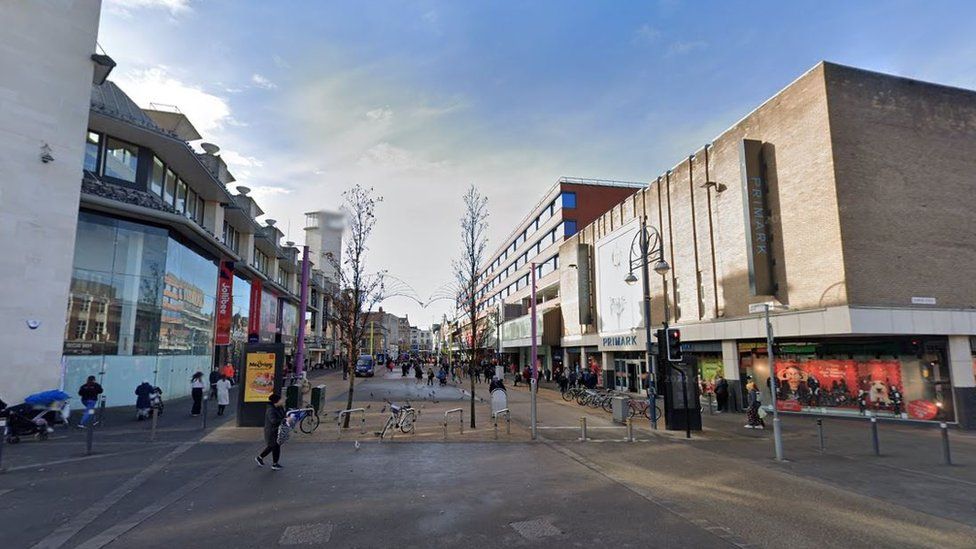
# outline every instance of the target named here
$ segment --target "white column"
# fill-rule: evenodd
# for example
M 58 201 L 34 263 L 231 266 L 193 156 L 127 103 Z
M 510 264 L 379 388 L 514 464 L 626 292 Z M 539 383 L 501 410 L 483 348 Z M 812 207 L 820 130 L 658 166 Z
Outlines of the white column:
M 737 344 L 737 340 L 724 340 L 722 344 L 723 376 L 728 380 L 740 380 L 739 367 L 739 357 Z
M 976 371 L 974 371 L 974 366 L 969 336 L 948 336 L 949 350 L 948 348 L 950 373 L 953 387 L 958 388 L 969 388 L 976 387 Z

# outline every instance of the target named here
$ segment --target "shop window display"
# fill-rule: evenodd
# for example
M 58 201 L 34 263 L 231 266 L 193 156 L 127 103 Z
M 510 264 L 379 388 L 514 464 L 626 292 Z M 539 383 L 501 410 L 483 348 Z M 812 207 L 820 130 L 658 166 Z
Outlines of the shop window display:
M 780 410 L 861 415 L 869 414 L 907 419 L 950 421 L 955 419 L 948 370 L 944 360 L 944 347 L 937 345 L 923 345 L 919 342 L 902 342 L 902 353 L 886 355 L 853 353 L 841 356 L 818 352 L 785 353 L 776 356 L 775 373 L 777 380 L 777 405 Z M 768 366 L 764 349 L 743 356 L 741 363 L 746 375 L 751 375 L 764 386 L 768 397 Z

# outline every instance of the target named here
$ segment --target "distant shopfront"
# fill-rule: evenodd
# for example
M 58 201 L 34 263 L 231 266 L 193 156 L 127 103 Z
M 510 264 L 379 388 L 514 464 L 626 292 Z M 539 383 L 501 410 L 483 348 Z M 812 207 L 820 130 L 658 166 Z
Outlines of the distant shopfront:
M 858 338 L 822 340 L 787 341 L 777 342 L 775 372 L 778 384 L 777 405 L 781 410 L 839 415 L 856 415 L 869 414 L 906 419 L 934 421 L 956 421 L 952 388 L 947 361 L 947 339 L 938 337 L 892 337 L 888 338 Z M 769 370 L 765 342 L 740 342 L 738 346 L 740 373 L 744 382 L 750 376 L 763 388 L 765 402 L 771 402 L 768 388 Z

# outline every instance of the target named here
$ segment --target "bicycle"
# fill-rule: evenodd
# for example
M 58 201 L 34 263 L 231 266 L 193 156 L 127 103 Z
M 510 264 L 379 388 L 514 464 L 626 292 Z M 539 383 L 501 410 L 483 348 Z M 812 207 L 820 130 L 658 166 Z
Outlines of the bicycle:
M 306 434 L 310 434 L 316 430 L 320 423 L 320 419 L 316 411 L 313 407 L 307 407 L 305 408 L 289 410 L 286 414 L 293 422 L 293 431 L 296 427 Z
M 565 401 L 569 402 L 574 400 L 586 391 L 586 389 L 581 387 L 572 387 L 565 392 L 561 393 L 562 399 Z
M 390 403 L 390 416 L 380 433 L 378 433 L 379 438 L 384 438 L 386 433 L 392 429 L 394 430 L 398 428 L 403 433 L 410 433 L 414 431 L 415 424 L 417 416 L 416 412 L 409 403 L 406 404 L 401 407 Z

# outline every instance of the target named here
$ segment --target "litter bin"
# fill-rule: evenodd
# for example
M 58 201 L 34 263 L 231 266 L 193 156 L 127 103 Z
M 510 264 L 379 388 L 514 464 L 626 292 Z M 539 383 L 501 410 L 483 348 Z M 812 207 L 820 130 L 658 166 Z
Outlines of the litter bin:
M 630 398 L 626 396 L 614 396 L 612 399 L 612 416 L 614 422 L 624 424 L 627 420 L 629 416 L 629 402 Z
M 320 385 L 312 388 L 310 398 L 310 405 L 315 409 L 317 414 L 321 414 L 325 401 L 326 385 Z
M 302 407 L 301 396 L 301 385 L 287 385 L 285 399 L 286 399 L 286 409 L 296 409 Z

